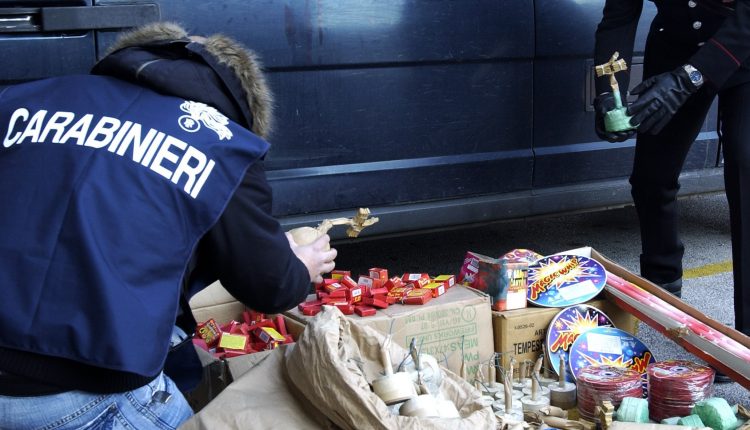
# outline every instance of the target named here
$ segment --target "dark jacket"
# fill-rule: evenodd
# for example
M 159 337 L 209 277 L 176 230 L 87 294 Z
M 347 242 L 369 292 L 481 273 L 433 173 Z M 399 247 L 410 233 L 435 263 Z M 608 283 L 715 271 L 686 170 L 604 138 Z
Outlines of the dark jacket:
M 653 51 L 653 56 L 647 56 L 644 67 L 648 69 L 650 57 L 664 65 L 647 70 L 646 76 L 660 73 L 687 63 L 691 64 L 703 73 L 706 83 L 716 90 L 739 83 L 750 81 L 750 0 L 658 0 L 654 2 L 658 12 L 651 25 L 647 45 L 647 51 Z M 630 65 L 632 58 L 635 35 L 644 0 L 607 0 L 604 7 L 603 17 L 596 31 L 595 64 L 605 64 L 616 50 Z M 610 90 L 607 78 L 599 78 L 596 83 L 597 95 Z M 627 89 L 628 76 L 624 73 L 617 76 L 621 89 Z
M 259 311 L 276 312 L 290 308 L 304 299 L 309 287 L 309 275 L 306 268 L 292 252 L 280 226 L 271 213 L 271 191 L 266 181 L 261 162 L 256 162 L 243 174 L 244 178 L 218 220 L 202 238 L 191 255 L 181 278 L 177 278 L 173 290 L 176 297 L 181 295 L 182 314 L 179 318 L 184 329 L 190 333 L 195 324 L 185 305 L 190 296 L 217 279 L 240 301 Z M 220 74 L 221 64 L 209 64 L 193 51 L 179 53 L 190 44 L 182 43 L 166 61 L 152 61 L 148 55 L 166 56 L 163 47 L 149 53 L 136 46 L 124 46 L 96 67 L 96 73 L 116 76 L 159 92 L 224 108 L 232 120 L 254 130 L 267 131 L 269 117 L 255 117 L 247 105 L 264 99 L 263 95 L 243 93 L 244 82 L 232 82 L 231 64 Z M 136 373 L 104 363 L 100 366 L 61 356 L 38 354 L 7 348 L 0 350 L 0 355 L 7 366 L 0 366 L 0 394 L 18 395 L 47 393 L 76 389 L 97 392 L 121 392 L 143 385 L 156 375 Z M 147 349 L 154 346 L 129 344 L 123 339 L 119 345 L 124 348 Z M 197 78 L 202 85 L 190 85 Z M 136 312 L 128 318 L 139 318 Z M 130 76 L 128 70 L 137 71 Z M 204 47 L 192 45 L 199 50 Z

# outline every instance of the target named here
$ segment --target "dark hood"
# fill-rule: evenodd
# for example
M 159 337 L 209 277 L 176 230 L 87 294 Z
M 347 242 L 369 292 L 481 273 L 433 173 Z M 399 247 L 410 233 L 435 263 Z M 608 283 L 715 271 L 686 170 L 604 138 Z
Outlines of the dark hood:
M 272 97 L 264 79 L 259 62 L 254 54 L 233 40 L 221 35 L 211 36 L 199 43 L 190 40 L 186 32 L 178 26 L 170 23 L 154 23 L 124 34 L 112 46 L 108 54 L 94 66 L 91 73 L 111 76 L 149 88 L 157 92 L 207 104 L 214 107 L 232 120 L 246 127 L 265 139 L 270 134 L 272 118 Z

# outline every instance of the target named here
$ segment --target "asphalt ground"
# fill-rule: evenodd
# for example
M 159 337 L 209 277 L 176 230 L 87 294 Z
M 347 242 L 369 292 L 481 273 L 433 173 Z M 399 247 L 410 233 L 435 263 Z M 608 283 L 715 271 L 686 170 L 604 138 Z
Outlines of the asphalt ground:
M 466 250 L 496 257 L 514 248 L 528 248 L 545 255 L 584 246 L 592 246 L 601 253 L 634 273 L 638 273 L 640 243 L 636 213 L 632 206 L 601 211 L 504 222 L 440 232 L 428 232 L 391 238 L 363 238 L 335 242 L 334 247 L 338 248 L 337 268 L 365 274 L 370 267 L 386 267 L 391 273 L 426 272 L 433 274 L 458 273 Z M 680 199 L 680 228 L 685 246 L 683 300 L 720 322 L 733 325 L 733 306 L 731 260 L 731 245 L 727 204 L 723 194 L 715 194 Z M 642 322 L 637 335 L 651 350 L 657 360 L 672 359 L 698 360 L 680 346 Z M 714 385 L 714 395 L 725 398 L 730 404 L 740 403 L 750 407 L 750 392 L 735 382 Z

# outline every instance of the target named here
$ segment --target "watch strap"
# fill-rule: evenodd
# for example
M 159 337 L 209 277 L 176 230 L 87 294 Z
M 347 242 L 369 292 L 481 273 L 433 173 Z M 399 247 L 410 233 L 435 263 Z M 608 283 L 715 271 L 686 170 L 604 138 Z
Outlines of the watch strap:
M 683 68 L 687 74 L 691 82 L 696 88 L 700 88 L 704 82 L 703 76 L 701 72 L 693 66 L 689 64 L 684 64 Z

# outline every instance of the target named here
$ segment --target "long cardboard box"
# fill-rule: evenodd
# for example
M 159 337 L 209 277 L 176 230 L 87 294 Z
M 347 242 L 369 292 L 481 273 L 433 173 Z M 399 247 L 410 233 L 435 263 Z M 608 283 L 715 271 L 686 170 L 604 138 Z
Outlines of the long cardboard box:
M 416 338 L 416 345 L 425 353 L 435 356 L 442 365 L 459 375 L 463 360 L 468 377 L 473 377 L 480 363 L 488 361 L 494 353 L 492 335 L 491 312 L 489 296 L 481 292 L 462 286 L 454 286 L 445 293 L 423 305 L 407 305 L 395 304 L 379 311 L 374 316 L 362 317 L 355 315 L 348 316 L 352 321 L 369 326 L 385 334 L 392 333 L 393 341 L 406 349 L 412 340 Z M 305 323 L 312 317 L 305 316 L 296 308 L 284 313 L 290 318 Z
M 616 288 L 608 284 L 604 289 L 609 300 L 615 302 L 624 309 L 638 316 L 646 323 L 671 339 L 686 350 L 718 369 L 746 388 L 750 390 L 750 360 L 744 359 L 723 345 L 717 345 L 700 334 L 700 332 L 660 311 L 623 294 Z M 607 271 L 638 287 L 695 320 L 709 327 L 712 332 L 719 333 L 727 338 L 726 344 L 732 343 L 732 349 L 739 350 L 745 356 L 750 355 L 750 338 L 704 314 L 697 309 L 670 294 L 647 280 L 636 275 L 612 261 L 592 248 L 582 248 L 578 254 L 585 256 L 587 252 L 604 266 Z

